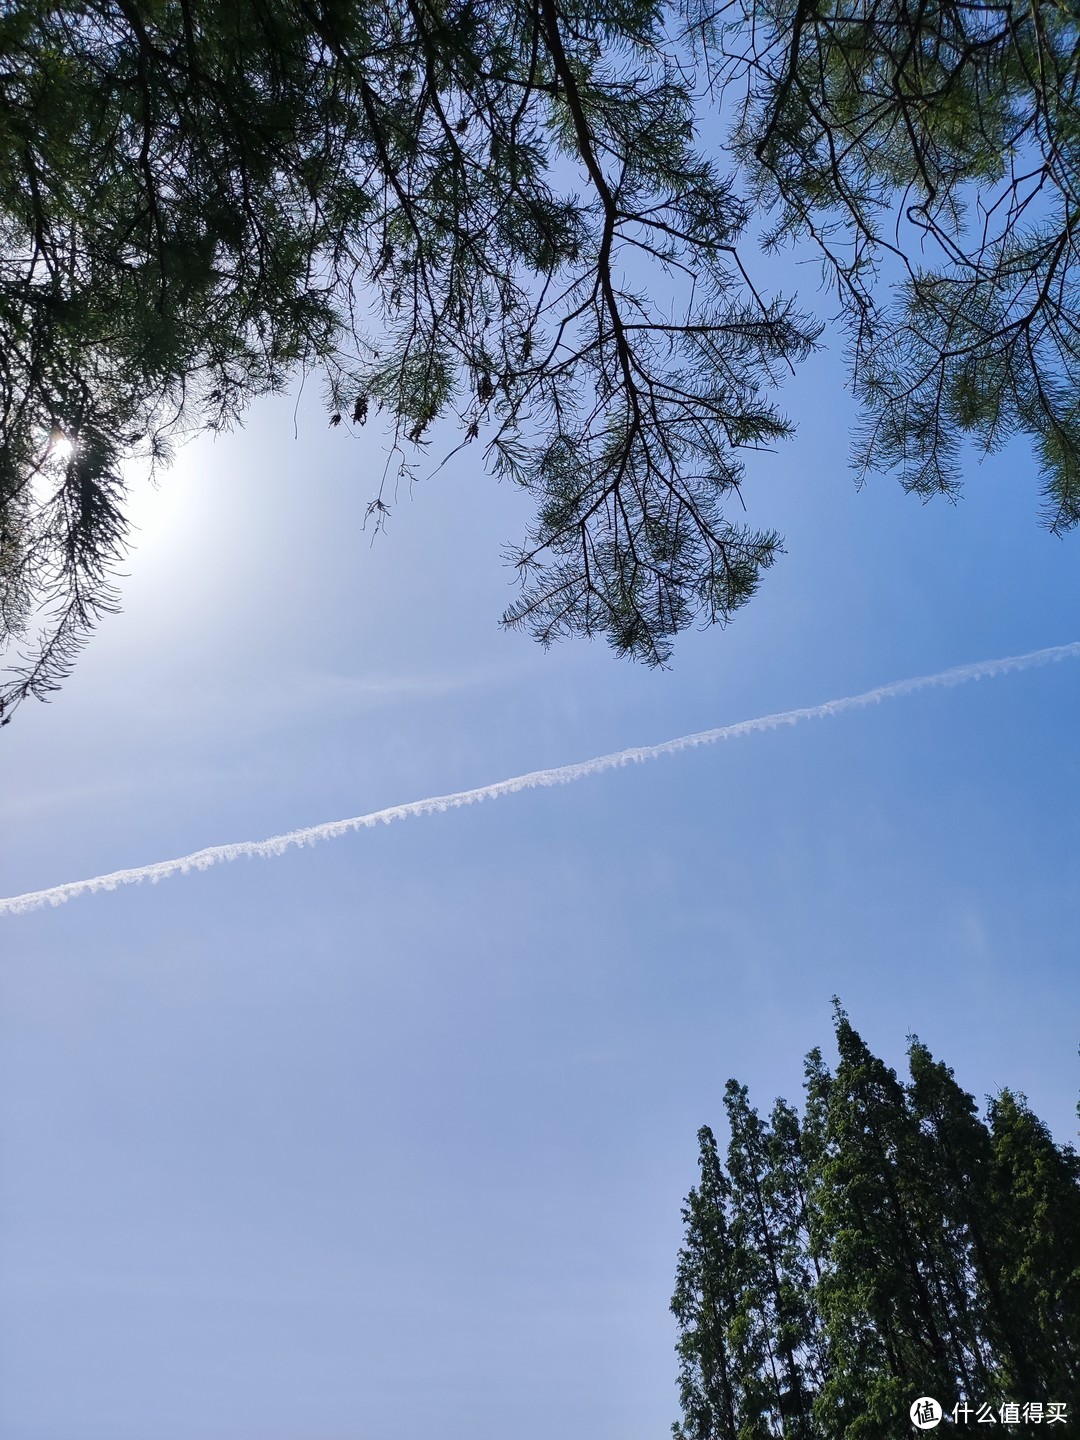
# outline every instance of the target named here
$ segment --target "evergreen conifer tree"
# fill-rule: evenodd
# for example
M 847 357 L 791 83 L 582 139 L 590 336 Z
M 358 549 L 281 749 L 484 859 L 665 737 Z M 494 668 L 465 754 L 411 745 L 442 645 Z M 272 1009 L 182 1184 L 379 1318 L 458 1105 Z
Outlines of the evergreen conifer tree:
M 679 1440 L 887 1440 L 912 1434 L 908 1408 L 919 1396 L 932 1395 L 947 1409 L 968 1405 L 971 1417 L 990 1409 L 1004 1433 L 1019 1433 L 1020 1424 L 1004 1406 L 1061 1403 L 1075 1421 L 1080 1408 L 1080 1161 L 1071 1147 L 1058 1145 L 1023 1100 L 1007 1090 L 990 1102 L 983 1121 L 973 1100 L 915 1036 L 909 1043 L 907 1083 L 873 1054 L 837 1004 L 834 1029 L 840 1061 L 830 1072 L 818 1050 L 807 1057 L 805 1118 L 778 1101 L 767 1125 L 750 1105 L 747 1089 L 731 1080 L 724 1096 L 731 1136 L 724 1168 L 711 1131 L 702 1130 L 702 1183 L 683 1212 L 688 1225 L 673 1309 L 679 1324 L 684 1421 L 673 1429 Z M 705 1356 L 709 1375 L 733 1377 L 727 1387 L 708 1389 Z M 701 1303 L 705 1293 L 723 1295 L 722 1305 Z
M 748 1335 L 742 1303 L 748 1259 L 731 1227 L 731 1186 L 719 1158 L 714 1134 L 707 1126 L 698 1132 L 700 1181 L 688 1197 L 682 1216 L 687 1230 L 680 1255 L 672 1309 L 680 1326 L 679 1381 L 683 1421 L 673 1429 L 677 1440 L 709 1440 L 715 1436 L 734 1436 L 740 1428 L 751 1435 L 768 1433 L 761 1428 L 760 1356 L 755 1347 L 755 1336 Z

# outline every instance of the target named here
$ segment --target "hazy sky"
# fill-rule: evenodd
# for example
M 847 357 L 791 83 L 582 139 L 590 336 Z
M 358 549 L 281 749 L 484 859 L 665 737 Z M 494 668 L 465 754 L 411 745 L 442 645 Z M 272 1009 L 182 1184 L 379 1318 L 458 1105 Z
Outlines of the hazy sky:
M 800 1096 L 802 1055 L 829 1038 L 830 995 L 838 993 L 869 1044 L 896 1064 L 915 1030 L 979 1098 L 1006 1084 L 1023 1090 L 1062 1141 L 1075 1135 L 1080 663 L 1071 662 L 916 696 L 285 854 L 0 919 L 0 1440 L 658 1440 L 677 1416 L 671 1296 L 683 1197 L 695 1178 L 697 1126 L 722 1123 L 723 1082 L 737 1075 L 761 1107 Z M 123 585 L 125 614 L 105 624 L 55 702 L 19 712 L 0 744 L 0 895 L 16 893 L 465 787 L 1080 637 L 1077 542 L 1040 531 L 1034 463 L 1021 446 L 972 469 L 964 502 L 922 505 L 885 479 L 856 494 L 846 462 L 849 410 L 828 357 L 811 364 L 787 396 L 799 439 L 750 465 L 749 520 L 784 531 L 790 551 L 731 629 L 683 636 L 671 672 L 637 669 L 584 642 L 544 652 L 495 624 L 513 589 L 499 553 L 522 534 L 526 501 L 482 475 L 475 447 L 407 497 L 373 546 L 362 519 L 383 462 L 377 424 L 355 438 L 329 429 L 315 402 L 267 401 L 239 434 L 193 445 L 138 507 L 141 534 Z

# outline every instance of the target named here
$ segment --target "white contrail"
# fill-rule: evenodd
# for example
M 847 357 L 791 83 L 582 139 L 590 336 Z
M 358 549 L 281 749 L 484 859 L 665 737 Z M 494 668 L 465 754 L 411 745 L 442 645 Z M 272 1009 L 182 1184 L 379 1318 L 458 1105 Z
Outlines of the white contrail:
M 433 814 L 530 789 L 565 784 L 618 767 L 815 718 L 823 718 L 929 688 L 947 687 L 1080 656 L 1079 641 L 1024 654 L 957 667 L 932 675 L 912 678 L 813 706 L 785 711 L 687 735 L 654 745 L 635 747 L 565 766 L 539 770 L 472 789 L 401 804 L 354 817 L 297 829 L 259 841 L 244 841 L 210 847 L 180 857 L 0 899 L 0 916 L 20 914 L 48 905 L 56 906 L 82 895 L 144 881 L 157 881 L 236 859 L 276 856 L 294 846 L 309 845 L 349 833 L 417 816 Z

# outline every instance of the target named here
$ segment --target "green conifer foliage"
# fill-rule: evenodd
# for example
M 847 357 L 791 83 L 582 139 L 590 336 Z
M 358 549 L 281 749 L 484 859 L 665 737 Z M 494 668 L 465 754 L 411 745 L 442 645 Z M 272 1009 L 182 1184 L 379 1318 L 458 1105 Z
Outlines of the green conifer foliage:
M 892 469 L 918 493 L 955 492 L 965 436 L 992 450 L 1014 433 L 1029 436 L 1042 468 L 1048 523 L 1059 532 L 1080 522 L 1080 296 L 1077 292 L 1080 19 L 1060 1 L 907 4 L 905 0 L 604 0 L 72 0 L 11 0 L 0 9 L 0 649 L 27 651 L 0 686 L 0 710 L 56 688 L 98 617 L 117 602 L 109 583 L 125 547 L 125 460 L 162 461 L 186 435 L 235 423 L 251 401 L 314 369 L 322 377 L 332 425 L 358 425 L 381 410 L 406 471 L 444 416 L 492 470 L 530 493 L 533 520 L 512 557 L 522 588 L 503 618 L 547 643 L 564 634 L 604 635 L 619 652 L 663 664 L 678 633 L 697 619 L 725 624 L 751 596 L 782 547 L 776 531 L 742 519 L 743 455 L 788 436 L 777 387 L 815 349 L 823 325 L 766 286 L 755 250 L 796 242 L 822 258 L 850 339 L 853 386 L 866 408 L 858 465 Z M 368 512 L 378 525 L 389 507 L 380 490 Z M 704 121 L 729 144 L 702 146 Z
M 725 1096 L 730 1136 L 726 1167 L 720 1164 L 712 1131 L 702 1130 L 702 1183 L 683 1212 L 688 1225 L 673 1309 L 679 1324 L 684 1422 L 673 1429 L 678 1440 L 887 1440 L 913 1434 L 908 1407 L 920 1396 L 933 1395 L 945 1408 L 990 1406 L 1003 1433 L 1019 1433 L 1020 1426 L 1000 1417 L 1005 1403 L 1064 1403 L 1077 1419 L 1080 1396 L 1080 1160 L 1069 1146 L 1058 1146 L 1022 1100 L 1005 1090 L 980 1120 L 975 1102 L 916 1037 L 909 1042 L 909 1080 L 904 1082 L 867 1048 L 838 1005 L 834 1022 L 839 1064 L 830 1072 L 817 1050 L 808 1057 L 804 1118 L 781 1100 L 765 1123 L 750 1105 L 746 1088 L 729 1081 Z M 705 1355 L 709 1374 L 737 1377 L 722 1393 L 724 1403 L 706 1402 Z M 723 1274 L 723 1305 L 711 1308 L 700 1302 L 711 1277 Z
M 684 1420 L 673 1428 L 677 1440 L 707 1440 L 713 1436 L 734 1434 L 759 1420 L 761 1390 L 752 1338 L 748 1336 L 740 1303 L 744 1287 L 747 1257 L 731 1227 L 731 1185 L 721 1165 L 713 1132 L 705 1126 L 698 1133 L 700 1184 L 691 1191 L 682 1214 L 687 1231 L 680 1255 L 672 1309 L 679 1323 L 680 1397 Z
M 747 600 L 778 551 L 778 536 L 725 518 L 723 502 L 740 485 L 739 449 L 778 440 L 789 429 L 769 395 L 790 365 L 809 352 L 820 327 L 748 284 L 733 246 L 749 214 L 720 170 L 695 144 L 692 79 L 666 44 L 663 6 L 628 0 L 593 7 L 553 0 L 412 0 L 393 6 L 354 0 L 79 0 L 68 6 L 16 0 L 0 13 L 0 451 L 5 642 L 19 637 L 26 612 L 47 600 L 57 611 L 40 645 L 0 694 L 9 707 L 56 686 L 93 619 L 113 602 L 107 579 L 123 548 L 121 459 L 138 452 L 160 460 L 184 434 L 234 423 L 253 396 L 282 388 L 301 367 L 321 371 L 334 425 L 385 412 L 401 455 L 423 446 L 437 417 L 456 416 L 466 445 L 484 433 L 490 466 L 533 493 L 537 520 L 516 558 L 524 588 L 506 618 L 547 640 L 572 629 L 605 634 L 618 649 L 658 663 L 694 616 L 725 621 Z
M 999 1217 L 998 1240 L 1003 1284 L 1012 1301 L 1013 1313 L 1024 1322 L 1032 1371 L 1043 1386 L 1080 1397 L 1080 1156 L 1055 1144 L 1045 1125 L 1031 1112 L 1023 1098 L 1006 1090 L 990 1104 L 993 1162 L 992 1196 Z

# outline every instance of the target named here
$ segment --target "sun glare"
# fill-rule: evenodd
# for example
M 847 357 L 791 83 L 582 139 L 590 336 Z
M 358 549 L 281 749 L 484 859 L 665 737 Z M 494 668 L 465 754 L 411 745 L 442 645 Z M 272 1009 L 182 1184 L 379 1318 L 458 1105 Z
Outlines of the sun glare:
M 66 463 L 74 453 L 75 443 L 57 427 L 53 431 L 50 437 L 48 451 L 50 458 L 61 463 Z

